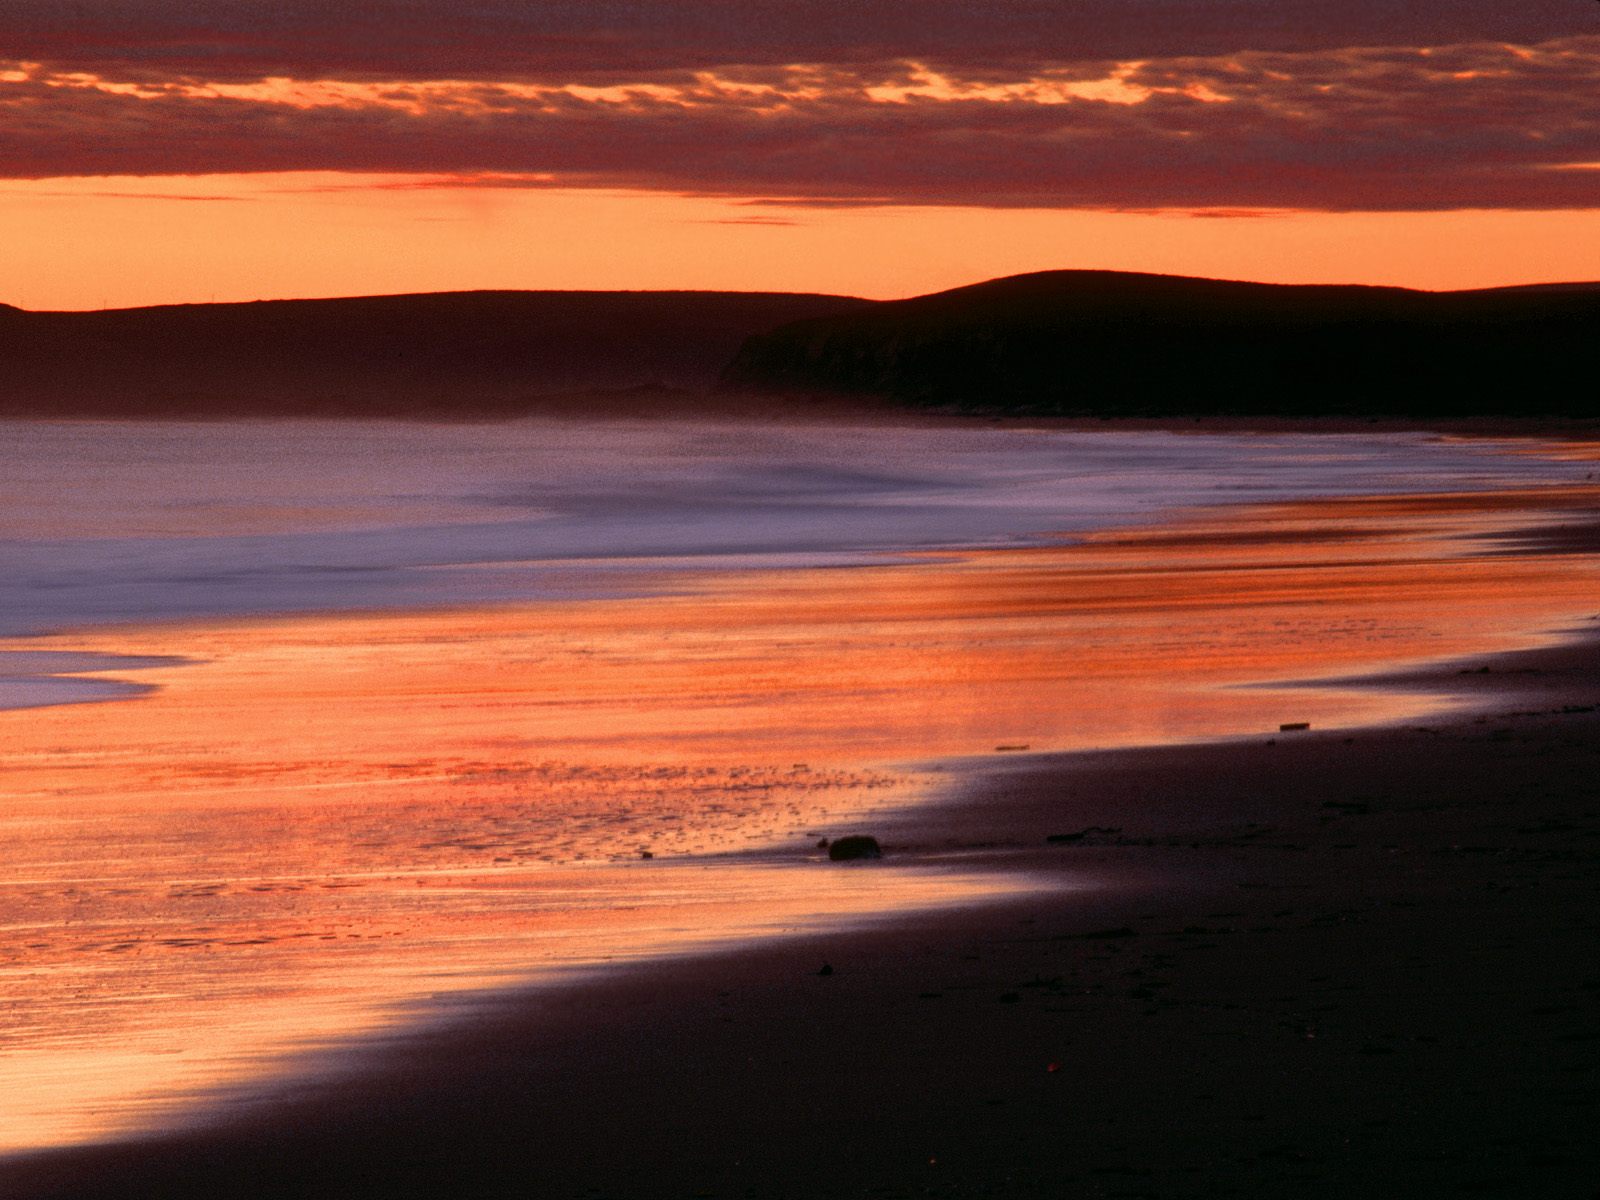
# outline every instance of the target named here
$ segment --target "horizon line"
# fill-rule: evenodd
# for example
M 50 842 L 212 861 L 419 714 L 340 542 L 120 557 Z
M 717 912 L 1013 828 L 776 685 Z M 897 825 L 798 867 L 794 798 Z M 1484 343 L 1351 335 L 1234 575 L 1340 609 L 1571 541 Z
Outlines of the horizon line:
M 488 287 L 386 292 L 267 296 L 243 300 L 184 300 L 151 304 L 111 305 L 77 308 L 27 308 L 0 300 L 0 309 L 32 315 L 113 313 L 179 308 L 242 307 L 261 304 L 333 302 L 480 295 L 638 295 L 815 296 L 876 303 L 890 303 L 949 293 L 999 282 L 1042 275 L 1090 275 L 1179 280 L 1300 290 L 1337 288 L 1439 295 L 1513 291 L 1600 290 L 1600 279 L 1554 279 L 1466 288 L 1428 288 L 1403 285 L 1344 281 L 1291 282 L 1223 276 L 1101 268 L 1046 268 L 991 276 L 943 288 L 886 296 L 871 296 L 854 293 L 802 290 L 727 288 L 530 288 Z

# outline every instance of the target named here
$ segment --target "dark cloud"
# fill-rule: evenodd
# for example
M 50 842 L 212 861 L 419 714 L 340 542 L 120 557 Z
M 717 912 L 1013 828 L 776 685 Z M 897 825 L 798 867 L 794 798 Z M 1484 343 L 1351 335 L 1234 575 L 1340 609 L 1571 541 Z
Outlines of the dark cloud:
M 115 79 L 192 78 L 233 81 L 265 78 L 601 80 L 742 64 L 839 63 L 915 59 L 973 74 L 1047 62 L 1223 54 L 1246 50 L 1302 51 L 1372 45 L 1421 45 L 1484 41 L 1527 43 L 1600 31 L 1600 6 L 1578 0 L 984 0 L 501 0 L 359 0 L 4 0 L 0 57 L 41 62 L 58 71 L 83 71 Z
M 757 72 L 601 93 L 491 84 L 310 89 L 286 98 L 163 86 L 141 94 L 38 75 L 0 86 L 0 173 L 13 177 L 333 169 L 426 174 L 402 186 L 623 186 L 816 204 L 931 203 L 1053 207 L 1417 209 L 1593 207 L 1600 171 L 1574 166 L 1600 162 L 1600 36 L 1523 47 L 1484 44 L 1428 50 L 1393 48 L 1170 58 L 1119 69 L 1114 63 L 1061 65 L 1027 77 L 929 77 L 906 65 Z
M 72 190 L 55 192 L 35 192 L 34 195 L 62 198 L 79 198 L 88 197 L 155 201 L 160 202 L 171 201 L 201 203 L 255 203 L 257 198 L 232 195 L 211 195 L 146 191 L 108 190 L 94 191 Z

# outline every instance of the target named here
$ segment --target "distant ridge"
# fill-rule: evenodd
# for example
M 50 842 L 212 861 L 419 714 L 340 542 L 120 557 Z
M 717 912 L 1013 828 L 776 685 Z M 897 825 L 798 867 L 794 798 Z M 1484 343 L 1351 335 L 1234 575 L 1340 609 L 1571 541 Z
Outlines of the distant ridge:
M 715 379 L 748 335 L 798 319 L 845 311 L 869 303 L 845 297 L 788 293 L 482 291 L 350 298 L 168 306 L 87 312 L 27 312 L 0 305 L 0 415 L 103 417 L 399 416 L 450 420 L 567 408 L 577 411 L 663 409 L 710 394 Z
M 157 307 L 91 312 L 29 312 L 0 304 L 0 416 L 121 418 L 347 416 L 474 420 L 539 412 L 665 414 L 682 411 L 775 412 L 820 401 L 993 414 L 1086 416 L 1399 417 L 1598 415 L 1585 387 L 1600 321 L 1600 283 L 1561 283 L 1437 293 L 1389 287 L 1279 285 L 1105 271 L 1053 271 L 1007 277 L 895 302 L 791 293 L 490 291 Z
M 1569 384 L 1589 377 L 1600 320 L 1600 285 L 1568 284 L 1438 293 L 1386 287 L 1278 285 L 1114 272 L 1062 271 L 1022 275 L 801 321 L 750 338 L 720 379 L 723 390 L 760 395 L 828 395 L 892 401 L 898 405 L 983 412 L 1089 416 L 1595 416 L 1592 390 Z
M 1507 294 L 1512 293 L 1559 293 L 1600 292 L 1600 281 L 1592 282 L 1564 282 L 1505 286 L 1473 290 L 1476 294 L 1493 293 Z

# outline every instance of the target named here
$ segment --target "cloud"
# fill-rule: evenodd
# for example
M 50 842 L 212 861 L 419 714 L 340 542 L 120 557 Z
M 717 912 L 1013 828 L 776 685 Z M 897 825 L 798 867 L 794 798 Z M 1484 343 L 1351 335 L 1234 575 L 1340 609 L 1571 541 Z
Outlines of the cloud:
M 375 0 L 339 4 L 306 0 L 7 0 L 0 54 L 63 72 L 79 71 L 114 80 L 193 79 L 242 83 L 268 77 L 363 80 L 476 79 L 507 81 L 610 81 L 739 65 L 856 64 L 909 59 L 978 76 L 989 69 L 1006 75 L 1049 62 L 1229 54 L 1247 50 L 1306 51 L 1368 45 L 1430 45 L 1484 41 L 1526 44 L 1600 31 L 1595 5 L 1574 0 L 1132 0 L 693 0 Z
M 976 70 L 909 60 L 743 67 L 614 80 L 222 80 L 203 78 L 128 81 L 20 64 L 0 73 L 0 174 L 11 177 L 331 170 L 414 174 L 422 178 L 399 186 L 606 186 L 737 196 L 796 204 L 965 204 L 998 206 L 1257 210 L 1280 208 L 1396 210 L 1593 207 L 1593 172 L 1561 168 L 1600 160 L 1600 35 L 1523 46 L 1486 42 L 1429 48 L 1383 47 L 1043 62 L 1008 71 L 991 62 Z
M 727 226 L 788 227 L 796 227 L 801 223 L 793 219 L 767 216 L 748 216 L 750 217 L 723 218 L 708 220 L 696 220 L 697 224 L 713 224 Z
M 103 198 L 125 200 L 145 200 L 163 202 L 169 201 L 203 203 L 255 203 L 255 197 L 231 195 L 212 195 L 150 191 L 108 190 L 75 190 L 53 191 L 34 191 L 32 195 L 45 197 L 68 198 Z

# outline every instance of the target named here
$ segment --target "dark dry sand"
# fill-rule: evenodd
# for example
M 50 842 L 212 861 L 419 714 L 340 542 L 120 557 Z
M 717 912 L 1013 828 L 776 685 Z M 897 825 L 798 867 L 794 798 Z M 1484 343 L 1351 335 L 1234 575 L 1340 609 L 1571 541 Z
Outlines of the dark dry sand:
M 1466 689 L 1497 711 L 1421 727 L 1267 735 L 1207 746 L 997 760 L 952 804 L 878 829 L 896 856 L 960 854 L 1039 871 L 1088 889 L 614 972 L 600 979 L 531 994 L 374 1063 L 338 1088 L 303 1094 L 211 1131 L 13 1161 L 0 1170 L 5 1197 L 291 1198 L 1001 1196 L 1054 1197 L 1590 1197 L 1597 1182 L 1600 787 L 1600 641 L 1494 658 L 1488 675 L 1435 669 L 1434 686 Z M 1090 826 L 1115 828 L 1063 844 L 1044 839 Z M 817 871 L 884 869 L 819 862 Z

